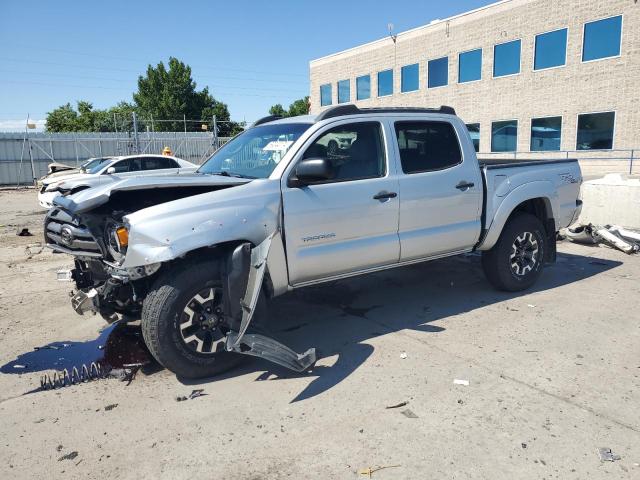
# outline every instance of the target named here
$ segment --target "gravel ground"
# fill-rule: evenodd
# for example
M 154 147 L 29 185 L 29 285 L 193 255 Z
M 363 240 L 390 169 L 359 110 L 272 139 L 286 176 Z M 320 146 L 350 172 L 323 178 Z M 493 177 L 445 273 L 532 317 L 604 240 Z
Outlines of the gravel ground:
M 250 360 L 232 373 L 195 382 L 181 379 L 151 363 L 130 382 L 110 378 L 50 391 L 38 391 L 40 376 L 63 364 L 86 361 L 105 353 L 100 348 L 113 339 L 114 329 L 99 333 L 105 324 L 99 316 L 76 316 L 69 304 L 70 284 L 55 282 L 55 271 L 71 265 L 69 257 L 42 250 L 42 217 L 33 190 L 0 192 L 0 423 L 3 433 L 0 454 L 0 478 L 112 478 L 337 479 L 364 478 L 358 470 L 386 466 L 371 478 L 620 479 L 640 478 L 640 258 L 605 248 L 560 243 L 558 263 L 548 268 L 535 289 L 518 295 L 495 292 L 483 278 L 477 255 L 470 255 L 403 268 L 295 292 L 276 300 L 270 309 L 274 327 L 285 341 L 300 351 L 316 345 L 321 357 L 311 372 L 299 375 L 258 360 Z M 603 463 L 597 454 L 600 447 L 610 448 L 621 460 Z M 194 389 L 204 389 L 205 396 L 177 402 Z M 16 237 L 17 229 L 27 227 L 34 237 Z M 33 350 L 51 343 L 60 349 Z M 469 380 L 469 386 L 454 384 L 454 379 Z M 402 408 L 385 408 L 406 401 Z

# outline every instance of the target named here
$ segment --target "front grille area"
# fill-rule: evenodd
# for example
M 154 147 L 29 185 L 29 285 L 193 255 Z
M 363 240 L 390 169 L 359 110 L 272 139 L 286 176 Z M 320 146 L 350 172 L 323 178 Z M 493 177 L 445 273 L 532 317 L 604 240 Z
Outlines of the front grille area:
M 102 255 L 100 248 L 93 236 L 86 227 L 81 226 L 70 214 L 58 208 L 51 209 L 45 220 L 45 241 L 52 249 L 79 256 L 101 257 Z

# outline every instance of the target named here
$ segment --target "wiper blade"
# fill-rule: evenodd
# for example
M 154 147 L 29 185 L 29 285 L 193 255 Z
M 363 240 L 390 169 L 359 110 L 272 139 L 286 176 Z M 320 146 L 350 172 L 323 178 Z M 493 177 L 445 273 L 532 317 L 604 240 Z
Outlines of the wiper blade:
M 208 173 L 212 175 L 217 175 L 221 176 L 230 177 L 240 178 L 253 179 L 258 178 L 256 177 L 250 176 L 228 171 L 226 170 L 221 170 L 223 171 L 212 172 Z

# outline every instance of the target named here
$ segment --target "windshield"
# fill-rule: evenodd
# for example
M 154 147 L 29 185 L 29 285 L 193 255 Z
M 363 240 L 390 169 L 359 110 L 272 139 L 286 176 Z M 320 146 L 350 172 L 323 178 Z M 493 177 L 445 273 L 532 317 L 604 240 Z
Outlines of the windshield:
M 306 123 L 284 123 L 253 127 L 247 130 L 220 148 L 198 169 L 198 173 L 236 176 L 251 178 L 267 178 L 284 156 L 291 146 L 311 125 Z
M 109 163 L 114 159 L 111 158 L 99 158 L 101 159 L 96 159 L 94 164 L 94 161 L 88 163 L 83 169 L 87 173 L 92 174 L 96 174 Z

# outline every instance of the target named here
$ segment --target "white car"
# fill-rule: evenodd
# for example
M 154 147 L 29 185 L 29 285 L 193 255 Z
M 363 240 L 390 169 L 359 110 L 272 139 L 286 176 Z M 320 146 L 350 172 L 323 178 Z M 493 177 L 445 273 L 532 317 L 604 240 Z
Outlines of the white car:
M 55 176 L 43 179 L 38 195 L 38 201 L 41 207 L 48 210 L 52 207 L 53 199 L 58 195 L 71 193 L 95 186 L 134 176 L 171 174 L 182 171 L 195 171 L 197 165 L 173 156 L 146 154 L 137 154 L 137 155 L 97 158 L 85 164 L 78 170 L 74 170 L 68 175 Z

